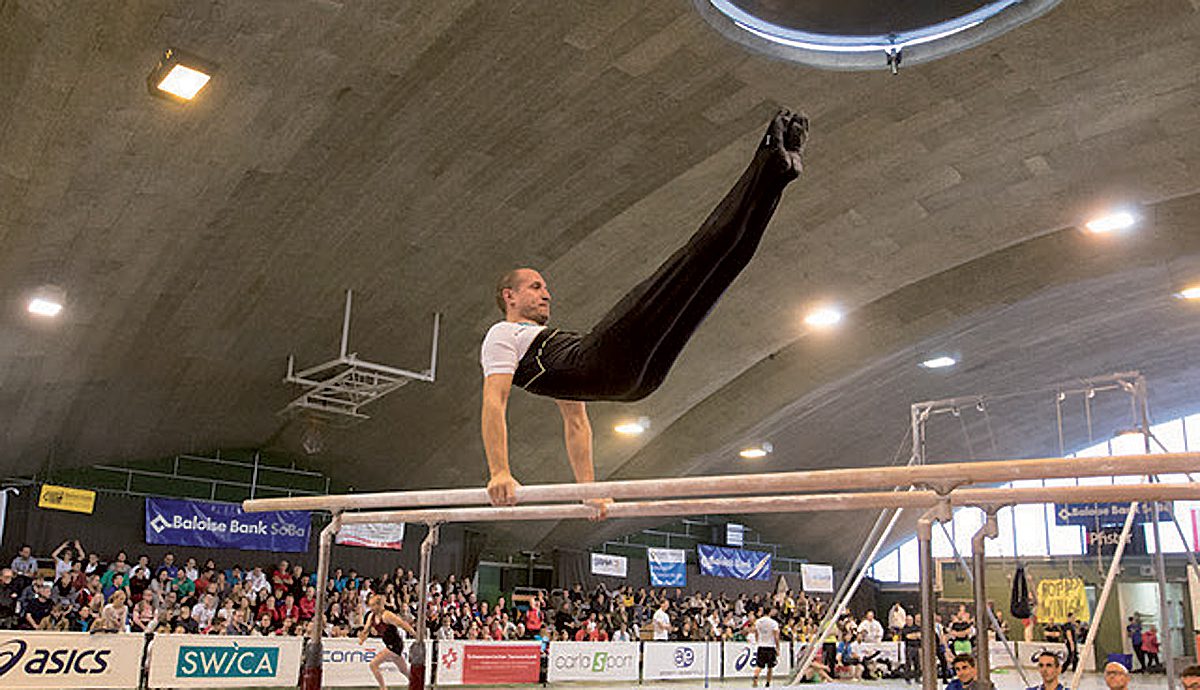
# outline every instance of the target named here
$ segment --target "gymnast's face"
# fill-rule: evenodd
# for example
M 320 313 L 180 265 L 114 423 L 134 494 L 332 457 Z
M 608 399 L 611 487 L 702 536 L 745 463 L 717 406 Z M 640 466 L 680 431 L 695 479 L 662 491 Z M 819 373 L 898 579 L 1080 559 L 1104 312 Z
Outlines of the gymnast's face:
M 529 321 L 542 325 L 547 324 L 550 314 L 550 301 L 551 297 L 543 277 L 536 271 L 532 269 L 520 269 L 515 287 L 505 291 L 508 320 Z

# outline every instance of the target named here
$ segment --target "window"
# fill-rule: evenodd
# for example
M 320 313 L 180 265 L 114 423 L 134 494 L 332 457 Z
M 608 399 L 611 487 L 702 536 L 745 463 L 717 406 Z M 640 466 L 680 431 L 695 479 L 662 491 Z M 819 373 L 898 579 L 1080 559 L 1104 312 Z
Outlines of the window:
M 1086 551 L 1084 527 L 1056 524 L 1053 503 L 1006 507 L 997 514 L 999 536 L 987 541 L 987 554 L 995 557 L 1083 555 Z M 940 559 L 953 558 L 955 547 L 964 558 L 971 555 L 971 539 L 984 521 L 983 511 L 977 508 L 955 509 L 953 522 L 946 526 L 953 539 L 953 545 L 939 526 L 933 529 L 932 549 L 934 557 Z M 1175 522 L 1166 521 L 1161 524 L 1164 553 L 1183 553 L 1187 547 L 1200 552 L 1200 501 L 1179 501 L 1174 504 Z M 918 545 L 914 535 L 874 564 L 868 573 L 876 579 L 887 582 L 916 582 L 919 578 Z M 1152 426 L 1152 433 L 1169 452 L 1191 451 L 1200 446 L 1200 413 Z M 1075 453 L 1076 458 L 1145 453 L 1145 441 L 1141 435 L 1130 434 L 1095 443 Z M 1047 486 L 1092 486 L 1143 483 L 1141 476 L 1014 481 L 1001 486 L 1016 488 Z M 1156 542 L 1153 525 L 1149 523 L 1136 528 L 1143 529 L 1150 554 L 1154 552 Z M 1162 482 L 1179 483 L 1192 481 L 1186 474 L 1160 475 Z M 1152 452 L 1165 452 L 1156 444 L 1152 444 Z

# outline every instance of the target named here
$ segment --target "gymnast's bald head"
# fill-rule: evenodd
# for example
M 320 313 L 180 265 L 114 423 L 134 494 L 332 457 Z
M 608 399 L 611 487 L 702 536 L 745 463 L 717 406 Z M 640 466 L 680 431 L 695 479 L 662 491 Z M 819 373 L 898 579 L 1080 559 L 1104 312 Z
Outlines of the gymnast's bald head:
M 549 304 L 551 298 L 545 280 L 537 270 L 523 267 L 510 270 L 499 279 L 496 286 L 495 297 L 498 308 L 508 321 L 530 321 L 544 326 L 549 320 Z

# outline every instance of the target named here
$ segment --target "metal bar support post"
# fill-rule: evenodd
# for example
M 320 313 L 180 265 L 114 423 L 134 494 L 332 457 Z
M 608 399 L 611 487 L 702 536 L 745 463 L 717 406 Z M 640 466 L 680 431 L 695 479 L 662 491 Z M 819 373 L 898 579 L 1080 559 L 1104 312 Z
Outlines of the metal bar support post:
M 316 592 L 316 605 L 305 650 L 304 663 L 301 679 L 301 687 L 305 690 L 318 690 L 322 685 L 322 638 L 323 634 L 332 543 L 341 526 L 341 513 L 334 513 L 329 524 L 320 532 L 319 541 Z
M 1155 501 L 1152 505 L 1152 522 L 1155 536 L 1154 557 L 1156 576 L 1158 586 L 1160 637 L 1160 642 L 1163 653 L 1167 690 L 1175 690 L 1175 662 L 1172 644 L 1173 633 L 1170 628 L 1170 611 L 1167 592 L 1165 559 L 1163 552 L 1162 532 L 1159 516 L 1162 503 Z M 1148 406 L 1148 393 L 1145 378 L 1139 374 L 1134 381 L 1134 392 L 1144 444 L 1144 452 L 1148 455 L 1152 453 L 1150 424 Z
M 986 539 L 995 538 L 998 534 L 996 507 L 987 507 L 985 511 L 985 521 L 972 539 L 972 550 L 974 573 L 975 627 L 977 635 L 976 652 L 977 690 L 992 690 L 990 675 L 990 647 L 987 634 L 988 628 L 986 622 L 990 617 L 990 610 L 987 604 L 986 579 Z
M 922 683 L 922 690 L 937 690 L 935 631 L 934 576 L 934 561 L 932 551 L 932 528 L 934 523 L 948 521 L 952 518 L 952 509 L 948 501 L 943 501 L 931 508 L 918 520 L 917 531 L 920 572 L 920 601 L 921 615 L 920 628 L 921 646 L 920 663 Z
M 427 663 L 425 642 L 427 635 L 427 619 L 431 553 L 439 541 L 440 523 L 428 523 L 427 533 L 421 544 L 420 551 L 418 607 L 416 635 L 410 654 L 410 675 L 409 686 L 410 690 L 422 690 L 424 686 L 424 676 Z

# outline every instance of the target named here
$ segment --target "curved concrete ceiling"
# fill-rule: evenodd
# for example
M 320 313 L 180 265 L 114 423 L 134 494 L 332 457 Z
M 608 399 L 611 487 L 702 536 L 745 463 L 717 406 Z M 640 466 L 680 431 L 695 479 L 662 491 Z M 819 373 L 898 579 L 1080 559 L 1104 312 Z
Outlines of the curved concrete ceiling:
M 540 266 L 550 282 L 558 325 L 584 329 L 685 239 L 738 175 L 769 116 L 779 104 L 808 111 L 814 130 L 805 176 L 788 191 L 756 259 L 703 326 L 663 388 L 641 404 L 592 406 L 599 476 L 653 477 L 730 470 L 729 451 L 753 436 L 777 438 L 771 468 L 879 464 L 891 458 L 907 424 L 907 404 L 944 393 L 989 392 L 1129 367 L 1148 372 L 1158 412 L 1183 408 L 1196 381 L 1197 310 L 1168 297 L 1174 281 L 1192 276 L 1200 184 L 1200 100 L 1194 68 L 1200 13 L 1190 1 L 1071 3 L 980 48 L 892 75 L 816 71 L 750 54 L 710 30 L 686 2 L 504 3 L 456 0 L 436 3 L 142 3 L 119 11 L 31 2 L 0 6 L 0 286 L 10 306 L 0 317 L 0 427 L 4 473 L 154 457 L 189 450 L 268 445 L 300 454 L 300 429 L 274 416 L 293 392 L 280 383 L 287 354 L 315 363 L 336 353 L 343 290 L 357 290 L 352 342 L 362 356 L 410 368 L 425 361 L 429 312 L 446 313 L 438 381 L 406 387 L 368 410 L 373 420 L 348 430 L 325 430 L 325 451 L 308 462 L 361 490 L 483 484 L 485 469 L 478 434 L 478 343 L 495 316 L 490 294 L 493 278 L 516 263 Z M 514 469 L 524 481 L 568 481 L 556 412 L 548 401 L 516 394 L 510 412 Z M 144 79 L 163 48 L 173 44 L 220 64 L 218 76 L 196 102 L 183 107 L 146 96 Z M 499 545 L 578 544 L 631 528 L 616 525 L 511 526 L 494 531 Z M 1126 238 L 1100 242 L 1068 228 L 1116 201 L 1145 206 L 1146 223 Z M 851 542 L 830 539 L 826 522 L 771 519 L 750 523 L 836 563 Z M 69 306 L 56 324 L 34 323 L 21 311 L 23 294 L 44 282 L 65 287 Z M 846 328 L 821 336 L 806 331 L 800 317 L 809 305 L 835 299 L 850 312 Z M 964 366 L 932 376 L 913 365 L 920 352 L 946 344 L 963 350 Z M 617 419 L 642 414 L 654 420 L 650 435 L 633 442 L 608 433 Z M 1030 427 L 1017 416 L 1009 435 Z

